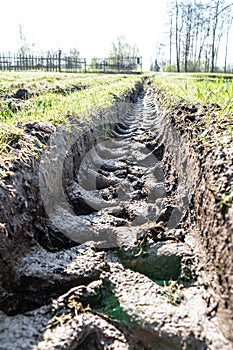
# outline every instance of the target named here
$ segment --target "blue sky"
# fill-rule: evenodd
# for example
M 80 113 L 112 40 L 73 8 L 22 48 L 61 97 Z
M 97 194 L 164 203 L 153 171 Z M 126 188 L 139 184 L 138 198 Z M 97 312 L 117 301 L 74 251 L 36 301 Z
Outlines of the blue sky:
M 165 5 L 166 0 L 144 0 L 139 2 L 134 0 L 119 0 L 115 1 L 105 0 L 68 0 L 64 1 L 50 0 L 10 0 L 1 3 L 0 40 L 0 52 L 17 51 L 19 47 L 19 23 L 22 26 L 27 42 L 31 43 L 35 43 L 35 47 L 39 50 L 45 51 L 49 49 L 56 50 L 61 49 L 66 52 L 69 48 L 77 47 L 80 51 L 83 57 L 95 56 L 100 57 L 108 55 L 113 40 L 120 35 L 125 34 L 129 42 L 138 46 L 145 64 L 149 66 L 150 59 L 154 56 L 156 45 L 161 38 L 162 33 L 164 29 L 166 8 Z

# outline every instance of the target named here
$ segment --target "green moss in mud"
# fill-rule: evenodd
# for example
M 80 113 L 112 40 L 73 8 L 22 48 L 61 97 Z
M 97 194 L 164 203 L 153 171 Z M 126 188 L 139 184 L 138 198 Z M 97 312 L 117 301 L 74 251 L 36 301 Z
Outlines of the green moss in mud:
M 113 293 L 105 299 L 104 304 L 105 302 L 104 313 L 109 317 L 114 320 L 119 322 L 124 325 L 131 325 L 131 327 L 134 323 L 131 319 L 129 315 L 125 312 L 121 306 L 117 297 Z
M 181 273 L 181 256 L 171 255 L 167 256 L 162 254 L 158 256 L 154 249 L 148 245 L 144 250 L 138 247 L 131 249 L 118 251 L 118 256 L 123 265 L 133 270 L 143 274 L 153 280 L 177 280 Z

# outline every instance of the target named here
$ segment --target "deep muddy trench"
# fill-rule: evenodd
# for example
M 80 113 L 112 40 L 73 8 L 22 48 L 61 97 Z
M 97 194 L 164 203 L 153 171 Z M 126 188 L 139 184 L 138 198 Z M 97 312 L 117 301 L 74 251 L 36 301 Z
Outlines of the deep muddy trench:
M 204 268 L 204 257 L 194 230 L 195 220 L 192 209 L 196 178 L 195 159 L 181 136 L 169 121 L 163 118 L 157 107 L 153 89 L 148 86 L 129 102 L 121 102 L 99 122 L 95 120 L 88 128 L 84 125 L 81 129 L 76 126 L 53 133 L 46 151 L 42 155 L 38 170 L 37 211 L 33 215 L 34 236 L 26 250 L 14 258 L 10 270 L 6 270 L 2 285 L 2 328 L 0 349 L 12 349 L 12 341 L 17 349 L 220 349 L 232 349 L 231 345 L 221 332 L 216 317 L 216 300 L 207 287 L 209 283 L 208 276 Z M 3 260 L 7 264 L 7 254 Z

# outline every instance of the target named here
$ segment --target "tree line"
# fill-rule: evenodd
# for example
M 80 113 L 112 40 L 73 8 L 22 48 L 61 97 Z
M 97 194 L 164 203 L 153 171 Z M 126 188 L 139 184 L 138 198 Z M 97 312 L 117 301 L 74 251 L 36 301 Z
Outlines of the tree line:
M 98 72 L 121 72 L 130 73 L 142 71 L 142 60 L 139 55 L 139 51 L 135 44 L 130 44 L 124 35 L 118 37 L 113 41 L 111 50 L 107 56 L 103 58 L 99 58 L 95 57 L 91 59 L 81 58 L 80 51 L 76 48 L 72 48 L 67 52 L 62 52 L 62 50 L 49 50 L 40 55 L 35 55 L 33 51 L 36 45 L 29 45 L 20 25 L 20 44 L 18 53 L 14 54 L 9 53 L 5 54 L 0 52 L 0 70 L 44 70 L 49 71 Z
M 139 50 L 137 46 L 133 43 L 129 43 L 125 35 L 121 35 L 112 42 L 112 46 L 106 58 L 111 61 L 115 58 L 123 65 L 132 64 L 131 60 L 139 57 Z M 36 43 L 29 43 L 24 32 L 23 28 L 21 24 L 19 24 L 19 46 L 17 54 L 22 56 L 33 55 L 36 48 Z M 78 60 L 82 57 L 78 48 L 70 48 L 67 52 L 63 52 L 67 58 Z M 49 56 L 56 56 L 59 50 L 54 50 L 50 49 L 45 52 L 41 53 L 42 55 Z M 91 65 L 96 65 L 98 59 L 93 57 Z
M 226 72 L 229 70 L 228 63 L 228 49 L 232 34 L 233 10 L 233 3 L 228 0 L 188 0 L 184 1 L 180 0 L 173 0 L 169 2 L 168 17 L 166 35 L 166 44 L 158 43 L 156 53 L 156 64 L 158 60 L 163 65 L 167 71 L 188 72 L 196 72 L 200 71 L 207 72 L 214 72 L 218 71 L 218 62 L 220 50 L 223 63 L 222 71 Z

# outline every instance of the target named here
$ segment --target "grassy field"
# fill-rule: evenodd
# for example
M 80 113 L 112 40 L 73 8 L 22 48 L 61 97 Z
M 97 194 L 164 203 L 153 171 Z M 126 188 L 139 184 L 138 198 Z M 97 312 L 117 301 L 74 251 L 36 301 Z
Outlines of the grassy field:
M 220 158 L 227 159 L 232 158 L 233 132 L 233 75 L 201 74 L 168 74 L 155 74 L 152 79 L 158 93 L 158 102 L 160 106 L 160 111 L 164 110 L 170 117 L 176 121 L 176 124 L 181 132 L 188 131 L 192 138 L 193 145 L 196 144 L 202 151 L 202 155 L 207 155 L 211 152 Z M 222 213 L 226 213 L 233 202 L 233 189 L 230 185 L 231 177 L 228 173 L 229 181 L 229 189 L 223 194 L 219 194 L 218 191 L 212 188 L 208 188 L 214 195 L 218 203 Z M 224 171 L 218 173 L 216 185 L 221 176 L 223 176 L 227 167 L 223 167 Z M 232 165 L 228 163 L 229 168 Z
M 228 145 L 232 143 L 233 139 L 233 75 L 192 73 L 184 74 L 167 73 L 163 74 L 156 74 L 151 78 L 158 91 L 163 95 L 161 108 L 169 110 L 173 110 L 173 115 L 177 122 L 182 124 L 185 119 L 189 121 L 189 125 L 195 134 L 195 137 L 201 140 L 210 147 L 215 147 L 218 145 Z M 186 113 L 190 115 L 185 116 Z
M 34 73 L 2 73 L 0 85 L 0 114 L 1 122 L 12 124 L 19 122 L 30 121 L 34 120 L 47 122 L 51 122 L 57 124 L 66 120 L 68 116 L 78 116 L 87 117 L 92 113 L 96 113 L 101 109 L 110 106 L 114 100 L 114 95 L 122 99 L 142 78 L 138 76 L 106 75 L 86 75 L 51 73 L 52 74 Z M 16 91 L 23 88 L 28 90 L 33 96 L 29 99 L 25 100 L 23 104 L 17 106 L 14 100 L 9 100 Z
M 219 114 L 226 113 L 233 113 L 233 75 L 196 73 L 181 74 L 169 73 L 164 74 L 157 74 L 153 79 L 155 83 L 160 85 L 162 88 L 166 89 L 167 93 L 171 96 L 174 103 L 178 103 L 183 101 L 195 103 L 208 104 L 218 104 L 221 110 Z
M 142 81 L 142 76 L 132 75 L 128 76 L 122 75 L 72 74 L 50 73 L 32 73 L 26 72 L 12 73 L 0 73 L 0 121 L 1 125 L 0 132 L 0 155 L 8 152 L 11 148 L 12 139 L 19 139 L 24 129 L 17 127 L 22 123 L 30 121 L 36 121 L 49 122 L 55 125 L 62 123 L 69 123 L 70 118 L 75 118 L 82 121 L 89 120 L 91 116 L 96 114 L 101 110 L 109 107 L 118 99 L 123 99 L 138 83 Z M 15 97 L 18 89 L 25 89 L 30 95 L 20 99 Z
M 11 151 L 11 140 L 20 139 L 24 129 L 20 127 L 24 122 L 35 121 L 49 122 L 56 126 L 62 123 L 69 123 L 70 119 L 74 117 L 78 120 L 87 121 L 101 110 L 109 107 L 118 99 L 123 99 L 138 83 L 142 82 L 143 76 L 130 75 L 87 74 L 43 73 L 20 72 L 18 73 L 11 72 L 7 73 L 0 73 L 0 156 Z M 220 129 L 223 125 L 233 139 L 233 75 L 201 74 L 191 74 L 159 73 L 149 75 L 156 86 L 166 97 L 164 101 L 168 108 L 183 103 L 190 103 L 205 106 L 206 117 L 199 121 L 200 130 L 212 127 L 213 124 Z M 19 89 L 25 89 L 30 94 L 26 98 L 16 99 L 15 95 Z M 213 118 L 213 108 L 216 114 Z

